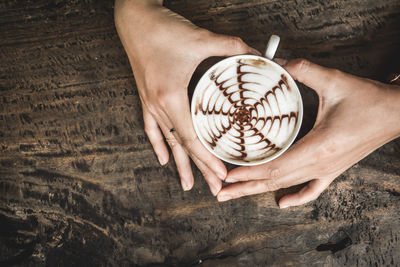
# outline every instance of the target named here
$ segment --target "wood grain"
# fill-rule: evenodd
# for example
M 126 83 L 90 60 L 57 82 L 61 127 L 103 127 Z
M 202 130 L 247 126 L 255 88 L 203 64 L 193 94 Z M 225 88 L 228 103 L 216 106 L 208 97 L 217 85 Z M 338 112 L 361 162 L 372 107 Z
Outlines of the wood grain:
M 275 199 L 285 192 L 263 194 L 219 204 L 210 193 L 198 170 L 194 169 L 195 188 L 188 192 L 181 191 L 177 170 L 172 161 L 165 168 L 158 165 L 156 157 L 144 132 L 137 90 L 128 61 L 113 25 L 113 4 L 109 1 L 15 1 L 0 2 L 0 265 L 46 265 L 181 266 L 201 264 L 205 266 L 396 266 L 400 265 L 400 140 L 396 140 L 379 149 L 339 177 L 319 199 L 302 207 L 279 210 Z M 239 36 L 262 51 L 269 34 L 278 33 L 282 41 L 277 56 L 288 58 L 304 57 L 324 65 L 341 69 L 357 75 L 383 80 L 391 73 L 399 71 L 400 25 L 400 2 L 396 0 L 306 1 L 289 0 L 235 1 L 182 1 L 166 1 L 165 5 L 199 25 L 215 32 Z M 302 134 L 306 133 L 315 118 L 316 98 L 312 90 L 302 87 L 307 116 Z M 193 79 L 197 79 L 205 67 L 200 66 Z

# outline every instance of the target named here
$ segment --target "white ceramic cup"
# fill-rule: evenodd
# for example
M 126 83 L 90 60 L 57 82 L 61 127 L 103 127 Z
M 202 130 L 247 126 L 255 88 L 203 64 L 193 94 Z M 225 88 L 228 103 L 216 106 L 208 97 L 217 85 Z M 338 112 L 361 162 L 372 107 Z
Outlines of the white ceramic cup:
M 288 149 L 295 139 L 300 129 L 303 115 L 303 105 L 299 90 L 295 82 L 288 72 L 272 60 L 279 44 L 280 39 L 277 35 L 272 35 L 267 45 L 265 57 L 250 55 L 242 55 L 229 57 L 217 63 L 207 70 L 198 82 L 193 95 L 191 107 L 193 125 L 197 135 L 204 146 L 217 157 L 227 162 L 237 165 L 250 166 L 268 162 L 278 157 Z

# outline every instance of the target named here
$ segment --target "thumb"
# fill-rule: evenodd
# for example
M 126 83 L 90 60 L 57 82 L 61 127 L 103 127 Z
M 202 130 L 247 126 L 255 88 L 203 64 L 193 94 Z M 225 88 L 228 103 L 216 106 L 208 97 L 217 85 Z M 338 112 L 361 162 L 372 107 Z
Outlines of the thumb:
M 283 66 L 289 73 L 294 79 L 300 82 L 313 89 L 320 94 L 324 88 L 330 87 L 334 85 L 338 80 L 342 80 L 339 76 L 343 74 L 343 73 L 337 70 L 324 67 L 313 63 L 307 60 L 303 59 L 295 59 L 289 61 Z
M 332 180 L 330 179 L 316 179 L 311 181 L 297 193 L 289 194 L 283 197 L 279 200 L 279 207 L 281 208 L 285 208 L 293 206 L 298 206 L 314 200 L 318 198 L 321 193 L 328 187 Z
M 211 53 L 207 56 L 231 56 L 245 54 L 251 54 L 261 56 L 261 53 L 257 50 L 247 45 L 240 37 L 223 35 L 219 34 L 212 33 L 212 38 L 209 44 L 209 48 L 208 52 Z

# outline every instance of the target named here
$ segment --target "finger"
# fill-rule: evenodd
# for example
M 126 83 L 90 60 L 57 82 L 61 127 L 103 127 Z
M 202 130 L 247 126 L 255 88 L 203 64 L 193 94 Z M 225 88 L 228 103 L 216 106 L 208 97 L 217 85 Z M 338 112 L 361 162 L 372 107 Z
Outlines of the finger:
M 310 167 L 315 159 L 313 151 L 315 148 L 315 141 L 317 140 L 312 131 L 310 133 L 294 144 L 292 147 L 279 157 L 270 162 L 256 166 L 236 168 L 229 172 L 225 181 L 231 183 L 240 181 L 261 180 L 267 179 L 276 181 L 280 179 L 286 180 L 301 177 L 309 177 L 312 171 Z
M 196 158 L 203 163 L 221 180 L 225 180 L 227 173 L 226 167 L 225 166 L 222 162 L 222 161 L 212 154 L 204 147 L 196 136 L 195 139 L 185 139 L 183 140 L 187 140 L 183 142 L 185 146 L 189 151 L 193 158 Z
M 189 101 L 187 96 L 179 96 L 182 100 L 180 105 L 169 105 L 169 111 L 171 115 L 166 115 L 174 127 L 176 131 L 173 133 L 176 138 L 182 145 L 188 151 L 192 158 L 195 156 L 197 158 L 216 174 L 216 176 L 222 180 L 226 178 L 227 171 L 225 165 L 215 156 L 208 151 L 201 143 L 196 134 L 194 130 L 189 107 Z
M 222 186 L 221 180 L 225 179 L 226 175 L 226 169 L 224 165 L 222 171 L 224 172 L 219 176 L 222 178 L 218 178 L 214 172 L 201 160 L 197 156 L 198 154 L 203 155 L 200 153 L 196 153 L 196 149 L 193 147 L 194 152 L 191 154 L 191 158 L 202 173 L 206 181 L 209 185 L 211 191 L 215 196 L 219 192 Z M 169 127 L 167 127 L 165 122 L 173 124 L 171 123 L 167 115 L 160 110 L 161 117 L 165 117 L 159 121 L 163 121 L 160 124 L 161 128 L 167 137 L 167 141 L 174 152 L 173 146 L 174 147 L 179 145 L 183 150 L 185 148 L 179 144 L 186 143 L 189 149 L 194 146 L 188 145 L 189 144 L 181 139 L 186 140 L 176 133 L 180 130 L 179 126 L 175 127 L 179 129 L 171 132 Z M 206 158 L 209 158 L 211 154 L 207 151 L 208 154 L 203 156 Z M 179 171 L 179 164 L 185 164 L 182 162 L 176 162 Z M 190 189 L 193 184 L 193 178 L 190 180 L 191 184 Z M 185 179 L 180 172 L 182 181 Z M 176 138 L 176 135 L 180 139 L 180 143 Z M 196 135 L 196 141 L 200 142 L 199 141 Z M 194 177 L 193 176 L 192 171 L 190 176 Z M 220 160 L 216 158 L 217 162 Z M 203 148 L 205 147 L 200 144 Z
M 328 187 L 332 180 L 330 179 L 316 179 L 311 181 L 308 184 L 298 192 L 293 194 L 289 194 L 283 197 L 279 200 L 279 207 L 281 208 L 285 208 L 293 206 L 298 206 L 314 200 L 318 198 L 321 193 Z
M 286 178 L 288 179 L 273 180 L 275 179 L 264 180 L 260 180 L 244 182 L 235 183 L 225 187 L 221 190 L 217 196 L 218 201 L 226 201 L 232 199 L 239 198 L 245 196 L 257 194 L 271 191 L 275 191 L 282 188 L 287 188 L 296 185 L 301 184 L 309 180 L 309 178 L 298 178 L 294 179 Z
M 245 54 L 252 54 L 256 55 L 261 56 L 261 53 L 257 50 L 247 45 L 241 38 L 234 36 L 229 36 L 218 34 L 212 33 L 212 41 L 208 43 L 208 53 L 212 54 L 207 56 L 229 56 Z
M 159 125 L 166 139 L 166 140 L 172 151 L 173 157 L 179 173 L 182 187 L 185 191 L 189 190 L 193 187 L 194 179 L 191 167 L 190 160 L 185 150 L 176 139 L 174 135 L 170 131 L 170 129 L 163 120 L 159 120 Z
M 159 128 L 157 123 L 147 109 L 146 105 L 141 105 L 143 106 L 143 110 L 144 128 L 147 135 L 149 139 L 158 158 L 158 160 L 161 165 L 165 165 L 168 161 L 169 157 L 169 153 L 166 145 L 164 141 L 164 138 Z
M 170 129 L 173 125 L 166 114 L 161 110 L 156 116 L 159 122 L 161 129 L 166 137 L 167 141 L 171 148 L 173 153 L 174 157 L 181 179 L 182 186 L 184 190 L 188 190 L 192 188 L 194 181 L 193 175 L 191 169 L 189 170 L 190 166 L 190 162 L 186 152 L 175 137 L 180 135 L 174 135 L 175 132 L 171 132 Z M 194 155 L 192 155 L 192 158 L 198 168 L 199 168 L 210 187 L 212 193 L 215 195 L 219 192 L 222 186 L 221 179 L 218 179 L 214 173 L 214 172 L 209 169 L 206 164 L 205 164 Z M 224 179 L 226 175 L 226 170 L 224 165 L 223 167 L 225 170 Z M 186 159 L 182 158 L 184 154 Z
M 190 160 L 186 152 L 180 144 L 178 144 L 176 140 L 169 140 L 168 144 L 170 144 L 173 155 L 178 170 L 179 176 L 180 174 L 181 185 L 184 191 L 188 191 L 192 188 L 194 183 L 194 179 L 191 167 Z M 172 146 L 171 143 L 175 143 Z
M 205 179 L 209 186 L 210 190 L 215 197 L 221 189 L 222 187 L 222 181 L 201 161 L 198 158 L 194 157 L 192 159 L 196 165 L 202 173 Z
M 304 59 L 296 59 L 290 61 L 286 63 L 285 68 L 294 79 L 317 91 L 319 94 L 322 89 L 326 88 L 335 84 L 335 82 L 341 80 L 340 76 L 345 74 L 337 70 L 332 69 L 321 66 Z

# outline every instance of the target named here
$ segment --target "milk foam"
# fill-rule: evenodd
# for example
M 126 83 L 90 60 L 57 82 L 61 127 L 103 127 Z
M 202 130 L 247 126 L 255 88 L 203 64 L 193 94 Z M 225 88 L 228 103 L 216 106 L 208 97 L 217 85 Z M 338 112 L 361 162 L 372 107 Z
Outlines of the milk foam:
M 276 157 L 292 143 L 298 132 L 302 117 L 302 106 L 301 97 L 295 83 L 288 73 L 274 63 L 260 57 L 252 56 L 237 56 L 223 60 L 212 67 L 200 80 L 193 95 L 192 106 L 192 113 L 194 125 L 199 138 L 206 147 L 221 158 L 232 163 L 242 165 L 252 165 Z

